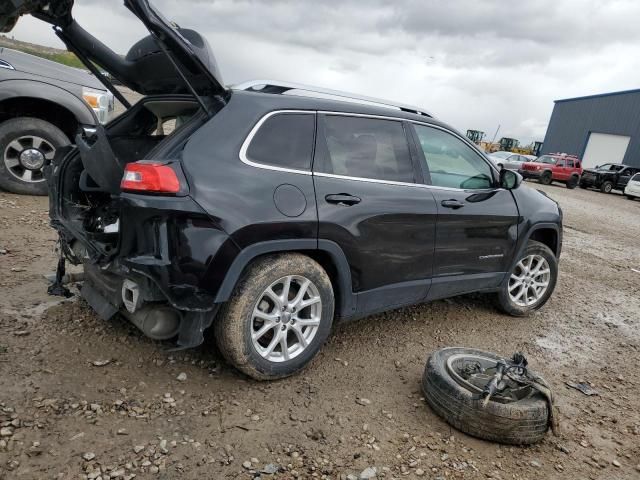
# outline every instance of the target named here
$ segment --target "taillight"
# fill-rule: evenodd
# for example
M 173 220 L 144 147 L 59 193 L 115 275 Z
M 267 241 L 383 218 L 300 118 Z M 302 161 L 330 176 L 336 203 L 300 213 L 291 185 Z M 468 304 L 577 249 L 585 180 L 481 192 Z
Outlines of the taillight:
M 180 181 L 176 172 L 173 168 L 165 164 L 144 161 L 146 162 L 133 162 L 126 165 L 122 181 L 120 186 L 122 190 L 131 191 L 176 194 L 181 191 L 181 186 Z

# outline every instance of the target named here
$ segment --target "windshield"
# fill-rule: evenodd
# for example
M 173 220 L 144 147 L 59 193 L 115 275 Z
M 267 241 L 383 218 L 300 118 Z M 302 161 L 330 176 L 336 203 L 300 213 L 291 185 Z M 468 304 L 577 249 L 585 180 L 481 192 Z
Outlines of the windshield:
M 614 164 L 605 164 L 598 167 L 596 167 L 598 171 L 620 171 L 623 167 L 622 165 Z
M 557 159 L 553 157 L 548 155 L 544 155 L 535 160 L 535 162 L 543 163 L 548 164 L 555 164 L 557 163 Z
M 632 181 L 640 182 L 640 173 L 636 174 L 631 178 L 631 182 Z
M 489 155 L 491 155 L 491 156 L 503 159 L 505 159 L 513 154 L 511 152 L 499 151 L 500 152 L 495 152 Z

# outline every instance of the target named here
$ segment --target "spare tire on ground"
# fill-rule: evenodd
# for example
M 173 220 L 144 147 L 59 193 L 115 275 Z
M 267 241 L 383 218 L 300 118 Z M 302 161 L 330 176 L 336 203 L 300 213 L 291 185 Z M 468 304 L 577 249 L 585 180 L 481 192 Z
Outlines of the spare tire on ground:
M 534 386 L 512 381 L 510 377 L 505 376 L 499 390 L 485 402 L 482 389 L 495 377 L 497 363 L 503 358 L 492 353 L 474 349 L 453 347 L 436 351 L 428 359 L 422 379 L 422 388 L 427 402 L 435 412 L 456 429 L 476 437 L 507 444 L 521 445 L 535 443 L 541 440 L 553 422 L 550 415 L 553 410 L 549 391 L 546 397 Z M 523 373 L 529 378 L 535 378 L 540 384 L 547 386 L 543 379 L 525 368 Z M 516 379 L 525 378 L 513 374 Z

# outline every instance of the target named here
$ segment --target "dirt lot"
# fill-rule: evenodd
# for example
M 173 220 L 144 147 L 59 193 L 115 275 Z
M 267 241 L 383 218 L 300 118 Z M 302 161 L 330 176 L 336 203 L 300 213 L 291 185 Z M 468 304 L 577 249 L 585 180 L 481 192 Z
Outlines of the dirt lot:
M 223 362 L 210 339 L 195 351 L 168 353 L 165 345 L 150 341 L 122 319 L 105 324 L 82 301 L 48 298 L 42 273 L 53 271 L 55 234 L 48 226 L 46 199 L 0 193 L 0 436 L 0 479 L 83 478 L 252 478 L 262 474 L 262 478 L 357 478 L 369 467 L 375 467 L 379 477 L 391 478 L 612 479 L 640 478 L 640 298 L 638 294 L 640 281 L 640 204 L 619 196 L 552 186 L 543 189 L 560 202 L 565 212 L 565 241 L 559 285 L 545 309 L 527 319 L 514 319 L 498 313 L 484 296 L 467 296 L 381 315 L 338 327 L 316 360 L 301 374 L 272 384 L 249 381 Z M 508 355 L 521 349 L 552 384 L 557 394 L 562 432 L 528 448 L 512 448 L 481 441 L 452 430 L 425 405 L 418 385 L 427 355 L 437 348 L 455 345 L 484 348 Z M 600 395 L 589 397 L 564 385 L 566 381 L 589 381 Z

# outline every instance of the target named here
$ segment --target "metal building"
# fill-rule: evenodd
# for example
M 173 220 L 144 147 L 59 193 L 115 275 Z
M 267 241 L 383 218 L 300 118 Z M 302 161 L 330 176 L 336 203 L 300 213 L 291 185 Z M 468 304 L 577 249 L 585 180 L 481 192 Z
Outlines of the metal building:
M 624 91 L 566 99 L 556 100 L 554 108 L 545 137 L 542 153 L 562 152 L 576 155 L 583 159 L 583 166 L 587 168 L 606 163 L 621 163 L 640 167 L 640 89 Z

